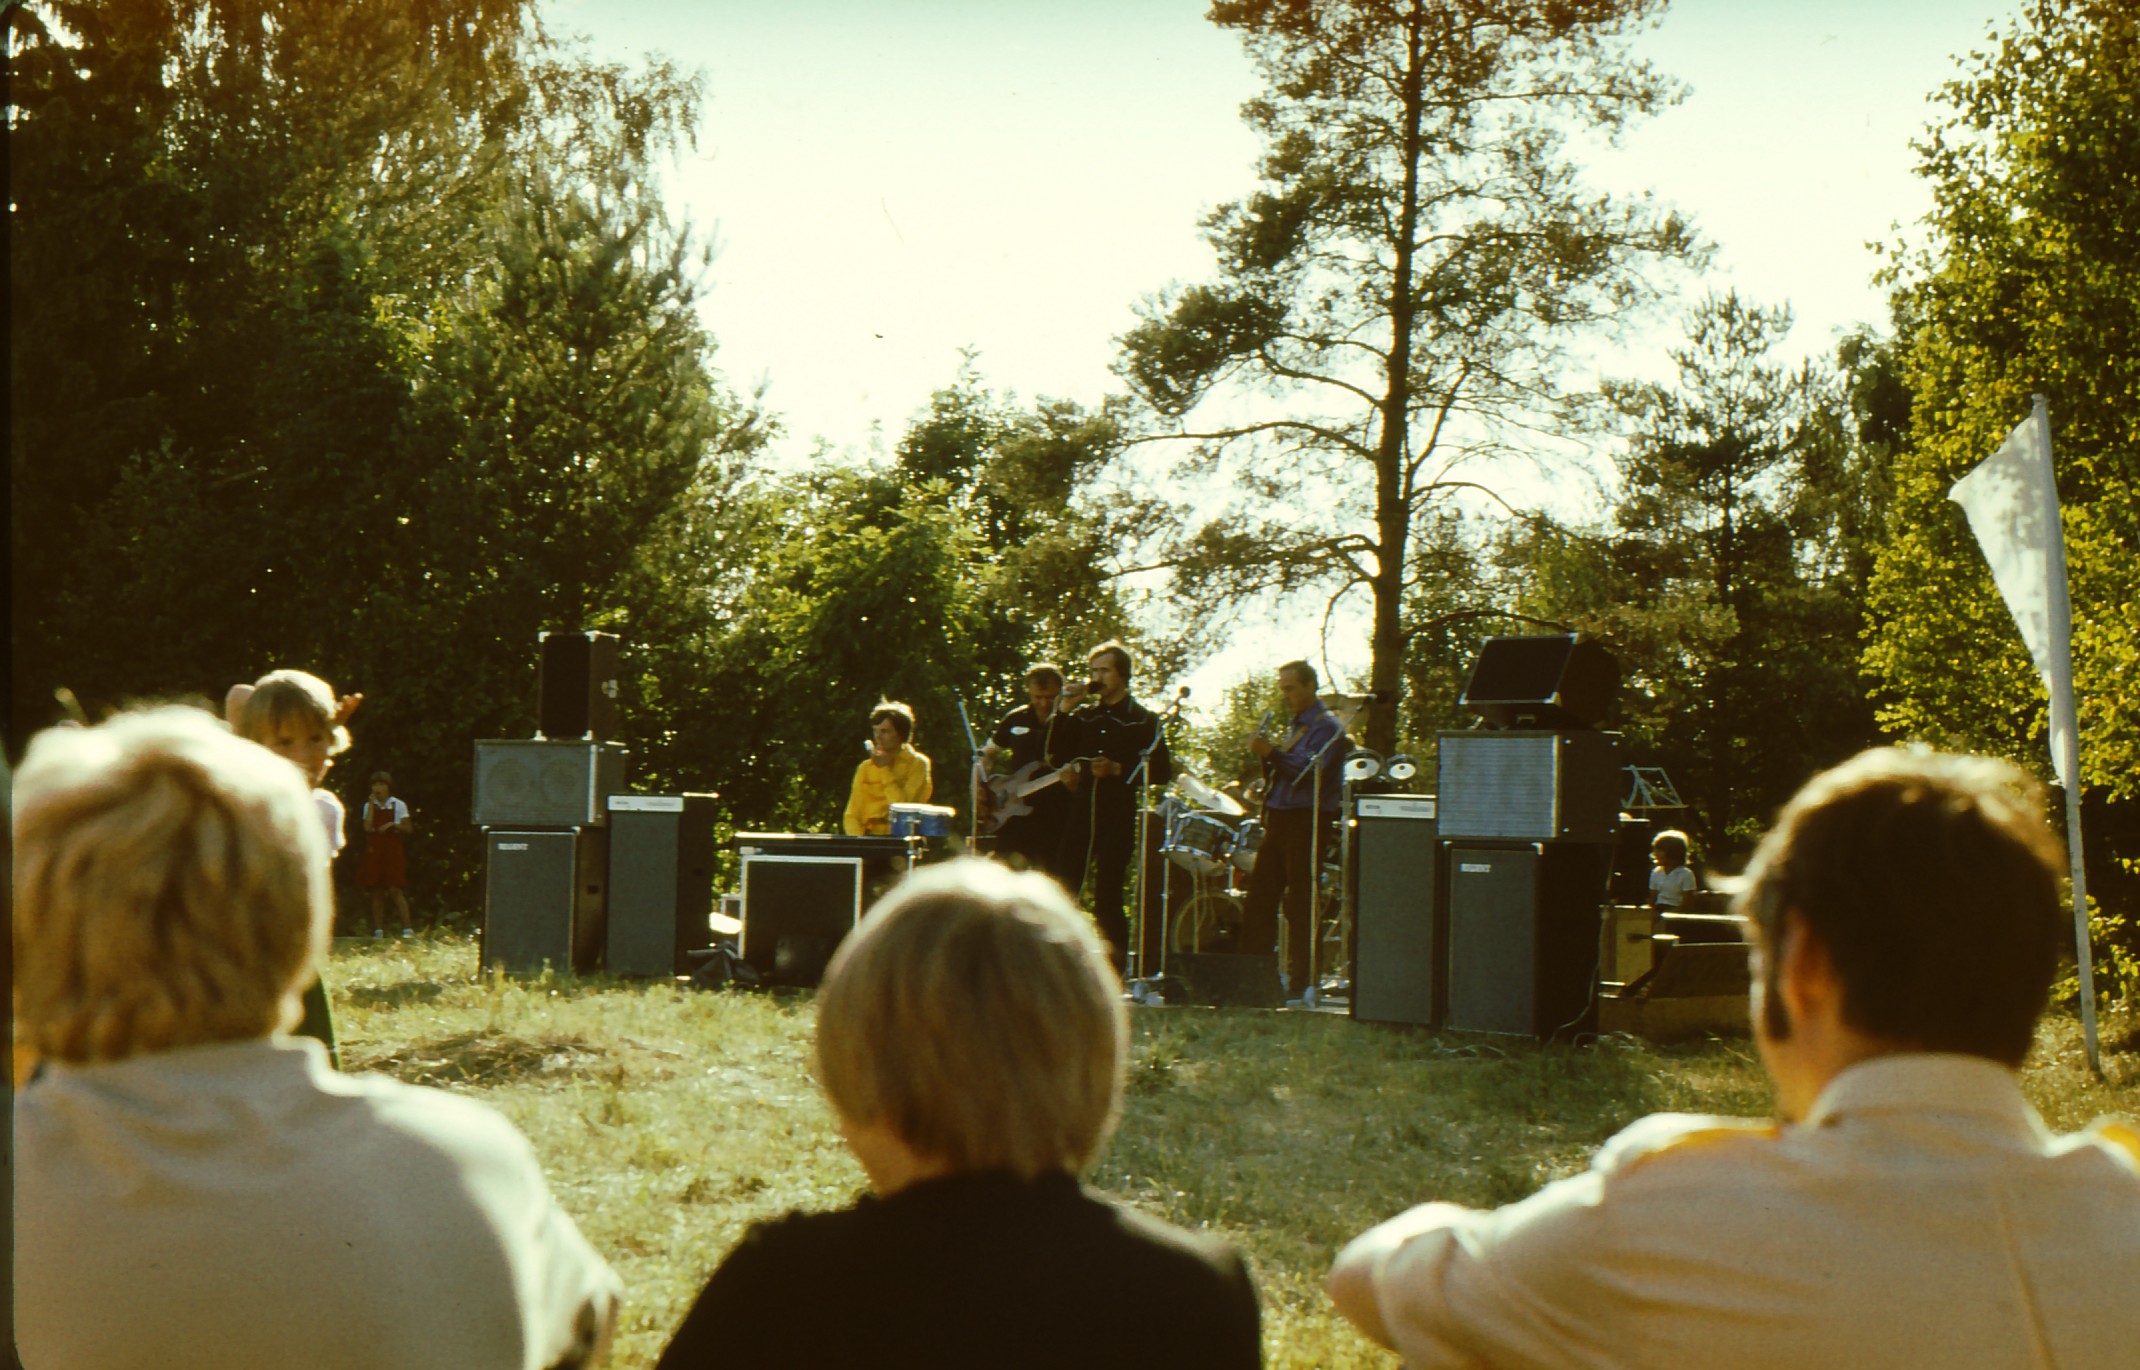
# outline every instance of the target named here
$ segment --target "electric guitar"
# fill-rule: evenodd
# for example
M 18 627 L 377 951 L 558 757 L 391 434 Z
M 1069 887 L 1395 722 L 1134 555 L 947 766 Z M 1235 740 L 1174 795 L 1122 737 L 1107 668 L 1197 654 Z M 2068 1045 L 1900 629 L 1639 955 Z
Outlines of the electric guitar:
M 986 832 L 995 833 L 1008 819 L 1032 813 L 1032 806 L 1024 802 L 1027 797 L 1058 782 L 1075 762 L 1050 770 L 1044 760 L 1035 760 L 1008 775 L 985 778 L 982 785 L 990 797 L 987 805 L 988 815 L 983 821 Z

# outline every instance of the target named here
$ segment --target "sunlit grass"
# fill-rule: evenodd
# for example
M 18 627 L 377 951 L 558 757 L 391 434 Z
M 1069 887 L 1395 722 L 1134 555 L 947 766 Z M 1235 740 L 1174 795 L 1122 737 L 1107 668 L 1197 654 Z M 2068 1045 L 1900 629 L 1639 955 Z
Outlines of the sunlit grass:
M 1128 1099 L 1120 1134 L 1091 1177 L 1097 1186 L 1170 1221 L 1223 1233 L 1248 1255 L 1263 1299 L 1266 1363 L 1275 1367 L 1395 1366 L 1327 1311 L 1320 1276 L 1338 1245 L 1378 1219 L 1429 1197 L 1495 1205 L 1583 1167 L 1598 1144 L 1640 1114 L 1663 1109 L 1761 1116 L 1770 1106 L 1769 1088 L 1747 1041 L 1719 1040 L 1662 1049 L 1620 1038 L 1578 1049 L 1366 1025 L 1323 1015 L 1171 1007 L 1137 1011 Z M 348 1065 L 479 1097 L 511 1118 L 533 1141 L 561 1201 L 626 1282 L 628 1302 L 614 1365 L 650 1366 L 714 1264 L 751 1221 L 793 1208 L 841 1207 L 865 1188 L 808 1073 L 812 1008 L 805 996 L 706 992 L 599 977 L 480 978 L 470 939 L 339 943 L 329 974 Z M 2140 1113 L 2132 1023 L 2106 1021 L 2110 1082 L 2088 1077 L 2072 1020 L 2047 1023 L 2024 1087 L 2053 1127 L 2072 1128 L 2106 1112 Z

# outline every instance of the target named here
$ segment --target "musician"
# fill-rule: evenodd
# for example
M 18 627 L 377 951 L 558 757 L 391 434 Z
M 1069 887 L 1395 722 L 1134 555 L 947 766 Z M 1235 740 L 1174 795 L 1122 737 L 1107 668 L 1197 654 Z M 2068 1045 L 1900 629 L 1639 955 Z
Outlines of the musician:
M 1278 668 L 1278 685 L 1290 723 L 1277 743 L 1258 732 L 1249 745 L 1265 767 L 1264 835 L 1251 876 L 1242 915 L 1241 947 L 1245 952 L 1263 953 L 1272 950 L 1277 939 L 1277 916 L 1282 904 L 1286 920 L 1286 938 L 1281 953 L 1281 972 L 1290 995 L 1302 997 L 1309 983 L 1317 866 L 1334 848 L 1334 825 L 1339 809 L 1341 778 L 1336 768 L 1340 748 L 1331 744 L 1343 728 L 1338 718 L 1317 698 L 1318 674 L 1307 661 L 1291 661 Z M 1314 821 L 1319 800 L 1322 823 Z
M 872 751 L 856 769 L 842 825 L 847 835 L 890 835 L 889 807 L 896 803 L 927 803 L 932 795 L 931 762 L 910 744 L 914 730 L 914 713 L 908 704 L 882 699 L 870 715 Z
M 1076 758 L 1077 725 L 1068 722 L 1058 705 L 1066 681 L 1060 668 L 1047 662 L 1030 666 L 1023 680 L 1029 703 L 1006 715 L 983 750 L 984 766 L 1031 780 L 1041 778 Z M 1060 856 L 1063 833 L 1073 801 L 1069 792 L 1059 782 L 1008 800 L 1031 811 L 1003 818 L 996 832 L 995 853 L 1010 864 L 1041 870 L 1062 879 Z M 995 803 L 990 788 L 984 784 L 977 793 L 985 815 L 994 813 Z
M 1142 786 L 1166 784 L 1174 775 L 1160 716 L 1140 705 L 1128 692 L 1134 664 L 1122 643 L 1111 640 L 1094 649 L 1088 660 L 1089 683 L 1066 686 L 1062 699 L 1077 730 L 1071 751 L 1084 759 L 1066 779 L 1073 796 L 1059 857 L 1064 884 L 1074 893 L 1081 888 L 1088 863 L 1095 871 L 1092 913 L 1120 969 L 1126 966 L 1130 932 L 1124 904 L 1124 883 L 1136 851 L 1136 824 Z M 1150 756 L 1141 775 L 1138 766 Z

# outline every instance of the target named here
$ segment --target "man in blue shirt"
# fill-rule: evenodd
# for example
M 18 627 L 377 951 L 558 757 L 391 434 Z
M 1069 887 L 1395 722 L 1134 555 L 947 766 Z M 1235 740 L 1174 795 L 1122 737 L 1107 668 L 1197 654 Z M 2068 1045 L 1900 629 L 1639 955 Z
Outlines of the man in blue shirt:
M 1265 831 L 1250 880 L 1242 917 L 1241 950 L 1258 954 L 1272 950 L 1277 940 L 1277 916 L 1282 903 L 1287 925 L 1280 964 L 1290 995 L 1305 997 L 1309 982 L 1317 865 L 1336 850 L 1332 829 L 1340 800 L 1339 747 L 1331 745 L 1343 726 L 1317 696 L 1318 674 L 1307 661 L 1292 661 L 1278 668 L 1279 689 L 1291 722 L 1276 742 L 1258 733 L 1249 746 L 1264 762 L 1267 783 L 1263 819 Z M 1318 802 L 1323 823 L 1315 822 Z

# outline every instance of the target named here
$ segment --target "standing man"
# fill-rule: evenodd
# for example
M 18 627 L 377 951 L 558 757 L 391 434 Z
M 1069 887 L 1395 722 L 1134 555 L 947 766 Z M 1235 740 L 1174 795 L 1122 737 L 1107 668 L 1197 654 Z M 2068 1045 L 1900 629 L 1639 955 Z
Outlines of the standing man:
M 870 715 L 871 739 L 869 755 L 857 766 L 843 820 L 843 829 L 849 836 L 890 835 L 889 810 L 893 803 L 926 803 L 933 795 L 930 759 L 910 745 L 915 723 L 912 709 L 907 704 L 882 699 Z
M 1339 1253 L 1328 1284 L 1339 1310 L 1414 1367 L 1498 1365 L 1603 1368 L 1697 1364 L 1764 1370 L 1830 1365 L 1881 1369 L 1932 1366 L 2105 1370 L 2132 1365 L 2140 1340 L 2140 1129 L 2106 1121 L 2079 1135 L 2054 1136 L 2023 1097 L 2015 1072 L 2029 1051 L 2060 955 L 2062 853 L 2042 818 L 2041 789 L 2008 763 L 1910 749 L 1871 750 L 1813 779 L 1787 806 L 1753 858 L 1736 909 L 1750 922 L 1754 1042 L 1774 1083 L 1779 1123 L 1666 1113 L 1642 1119 L 1607 1143 L 1590 1170 L 1491 1213 L 1431 1202 L 1370 1230 Z
M 1336 768 L 1338 748 L 1332 745 L 1343 725 L 1317 696 L 1318 675 L 1307 661 L 1291 661 L 1278 669 L 1279 689 L 1290 723 L 1277 743 L 1258 733 L 1249 744 L 1265 767 L 1264 835 L 1251 876 L 1242 915 L 1241 950 L 1258 954 L 1270 951 L 1276 942 L 1278 914 L 1282 905 L 1286 923 L 1280 970 L 1289 994 L 1312 1002 L 1311 955 L 1320 860 L 1334 850 L 1334 827 L 1339 809 L 1341 783 Z
M 1063 693 L 1063 705 L 1078 708 L 1071 718 L 1077 730 L 1070 750 L 1084 759 L 1068 782 L 1075 787 L 1059 859 L 1065 885 L 1074 893 L 1081 888 L 1088 863 L 1094 867 L 1093 916 L 1111 948 L 1118 971 L 1126 967 L 1130 931 L 1125 911 L 1124 884 L 1136 853 L 1136 829 L 1143 785 L 1165 785 L 1174 775 L 1161 719 L 1128 694 L 1133 665 L 1125 646 L 1112 640 L 1094 649 L 1089 658 L 1089 683 L 1069 685 Z
M 1058 705 L 1065 683 L 1061 668 L 1047 662 L 1031 666 L 1023 679 L 1029 703 L 1011 712 L 1000 723 L 983 752 L 984 766 L 1036 781 L 1074 760 L 1077 725 L 1067 722 Z M 1005 800 L 1031 811 L 1003 818 L 996 834 L 996 854 L 1017 864 L 1062 878 L 1060 858 L 1063 834 L 1074 800 L 1059 781 Z M 986 804 L 990 791 L 985 784 L 978 791 Z

